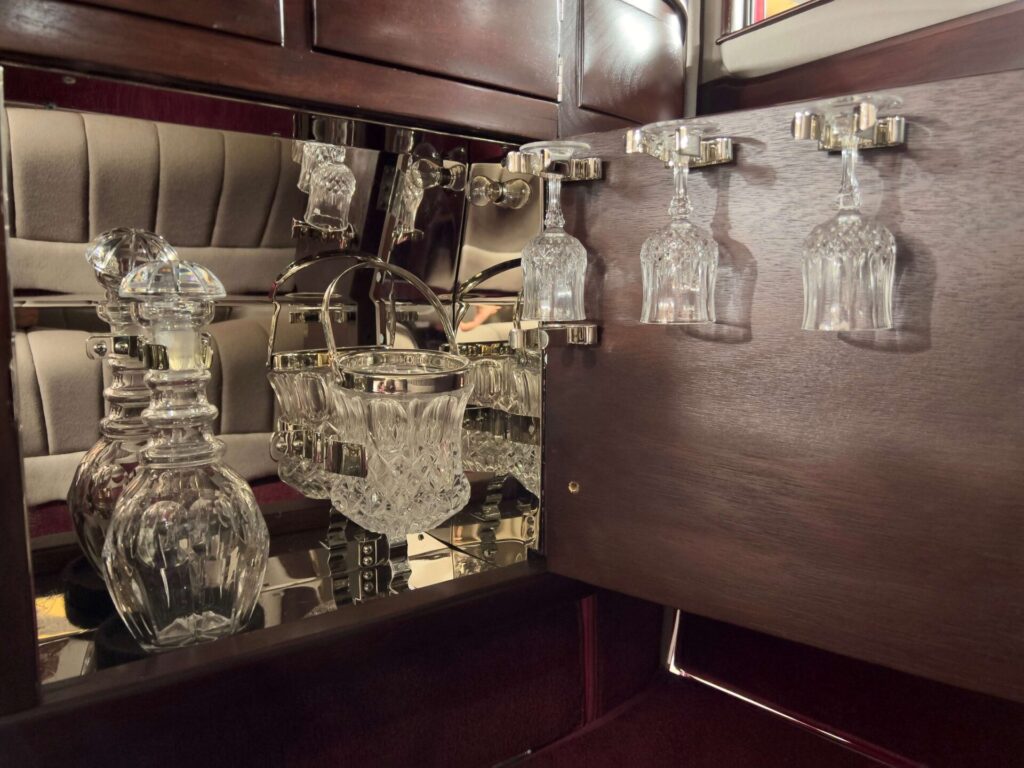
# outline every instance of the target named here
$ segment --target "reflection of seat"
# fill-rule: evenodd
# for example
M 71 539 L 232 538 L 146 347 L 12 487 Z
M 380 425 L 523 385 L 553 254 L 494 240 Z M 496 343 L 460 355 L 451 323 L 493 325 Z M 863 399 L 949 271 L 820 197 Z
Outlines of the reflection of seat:
M 129 226 L 153 230 L 166 237 L 184 257 L 207 265 L 220 277 L 229 293 L 264 292 L 277 274 L 295 256 L 290 231 L 292 217 L 302 213 L 305 199 L 296 186 L 298 166 L 290 160 L 290 140 L 92 114 L 12 107 L 6 111 L 11 208 L 8 259 L 14 294 L 32 291 L 96 294 L 99 288 L 83 257 L 87 241 L 109 228 Z M 18 392 L 28 503 L 33 506 L 64 499 L 77 462 L 98 437 L 102 407 L 103 366 L 85 356 L 85 338 L 102 328 L 91 309 L 45 310 L 45 328 L 33 326 L 16 333 Z M 267 307 L 232 309 L 231 319 L 210 326 L 218 348 L 209 395 L 222 412 L 215 428 L 227 446 L 227 462 L 250 480 L 276 474 L 267 449 L 273 421 L 273 400 L 265 375 Z
M 283 265 L 293 260 L 294 246 L 290 238 L 291 217 L 301 215 L 305 201 L 296 186 L 298 167 L 290 158 L 290 140 L 94 114 L 12 107 L 7 110 L 12 214 L 8 258 L 14 291 L 39 290 L 66 293 L 95 293 L 98 287 L 83 260 L 84 242 L 113 227 L 137 227 L 156 231 L 178 248 L 183 258 L 203 263 L 220 276 L 229 293 L 264 292 Z
M 85 356 L 85 341 L 90 334 L 84 331 L 60 329 L 32 329 L 15 333 L 15 345 L 21 437 L 25 463 L 26 495 L 29 506 L 65 499 L 77 463 L 99 436 L 99 421 L 102 416 L 103 367 Z M 215 323 L 209 328 L 217 345 L 209 392 L 211 400 L 221 409 L 217 431 L 227 447 L 226 461 L 249 480 L 275 474 L 276 468 L 269 456 L 268 441 L 273 421 L 273 402 L 264 370 L 267 335 L 264 326 L 254 320 L 240 319 Z

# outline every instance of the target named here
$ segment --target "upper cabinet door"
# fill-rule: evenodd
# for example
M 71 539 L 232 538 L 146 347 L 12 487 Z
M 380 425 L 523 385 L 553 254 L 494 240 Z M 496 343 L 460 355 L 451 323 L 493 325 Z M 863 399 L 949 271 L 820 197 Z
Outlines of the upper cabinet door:
M 177 0 L 170 2 L 163 0 L 89 0 L 89 5 L 97 5 L 181 23 L 275 43 L 282 43 L 282 0 Z
M 317 0 L 315 7 L 314 45 L 318 49 L 366 59 L 554 100 L 558 94 L 558 3 L 553 0 L 518 0 L 514 4 L 504 0 L 430 0 L 424 3 L 405 0 Z
M 582 0 L 580 90 L 579 107 L 639 122 L 682 117 L 685 61 L 683 45 L 682 19 L 662 0 Z

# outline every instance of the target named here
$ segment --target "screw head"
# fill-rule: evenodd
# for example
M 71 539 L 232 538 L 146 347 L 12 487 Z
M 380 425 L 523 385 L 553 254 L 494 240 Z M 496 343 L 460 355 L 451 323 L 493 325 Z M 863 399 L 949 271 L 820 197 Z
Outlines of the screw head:
M 568 483 L 568 489 L 569 493 L 574 495 L 579 493 L 581 490 L 581 486 L 577 481 L 573 480 Z

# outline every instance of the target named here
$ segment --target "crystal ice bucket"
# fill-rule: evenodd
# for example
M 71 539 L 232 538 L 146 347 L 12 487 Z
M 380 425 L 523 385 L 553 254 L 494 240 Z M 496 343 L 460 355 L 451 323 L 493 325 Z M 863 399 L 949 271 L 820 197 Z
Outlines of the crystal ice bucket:
M 329 375 L 329 355 L 325 349 L 273 354 L 268 379 L 275 394 L 280 413 L 271 442 L 272 457 L 278 462 L 278 474 L 282 480 L 308 498 L 328 499 L 334 478 L 321 465 L 316 454 L 316 438 L 327 426 L 332 410 L 328 381 Z
M 462 465 L 462 422 L 471 387 L 467 382 L 468 359 L 454 354 L 424 350 L 380 350 L 343 354 L 334 360 L 333 399 L 344 441 L 363 446 L 366 477 L 340 476 L 332 487 L 331 500 L 341 512 L 362 527 L 393 537 L 433 528 L 463 508 L 469 500 L 470 489 Z

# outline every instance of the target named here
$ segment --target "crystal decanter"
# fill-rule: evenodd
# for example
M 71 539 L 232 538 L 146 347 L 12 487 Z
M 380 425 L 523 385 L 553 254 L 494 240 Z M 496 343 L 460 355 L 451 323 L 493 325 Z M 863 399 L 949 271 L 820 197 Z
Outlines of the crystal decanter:
M 858 130 L 867 112 L 872 123 L 877 109 L 897 106 L 899 101 L 890 97 L 845 97 L 822 105 L 828 129 L 842 147 L 842 176 L 840 190 L 836 200 L 838 211 L 835 217 L 814 229 L 804 243 L 802 266 L 804 290 L 803 330 L 856 331 L 887 329 L 893 327 L 892 312 L 896 251 L 895 238 L 887 228 L 876 220 L 861 213 L 861 194 L 856 172 L 859 156 L 860 136 Z
M 568 321 L 580 321 L 585 319 L 584 299 L 587 264 L 587 251 L 579 240 L 565 231 L 565 221 L 560 204 L 561 186 L 564 175 L 556 171 L 543 171 L 540 175 L 546 180 L 546 208 L 543 232 L 528 243 L 522 251 L 523 289 L 523 319 L 561 322 Z M 549 141 L 524 145 L 519 152 L 524 155 L 540 155 L 554 163 L 567 164 L 574 156 L 590 150 L 589 144 L 567 141 Z
M 118 289 L 123 278 L 136 267 L 147 262 L 175 258 L 175 251 L 162 237 L 144 230 L 121 228 L 102 233 L 90 245 L 85 255 L 106 295 L 97 308 L 98 316 L 110 326 L 110 334 L 89 338 L 88 355 L 102 357 L 109 371 L 110 386 L 103 390 L 107 416 L 101 421 L 101 437 L 85 455 L 77 468 L 68 492 L 67 503 L 77 537 L 88 561 L 99 574 L 103 574 L 102 551 L 108 525 L 118 499 L 136 471 L 140 452 L 149 437 L 149 429 L 142 419 L 142 411 L 149 403 L 149 391 L 144 382 L 145 368 L 134 352 L 138 349 L 140 329 L 133 312 L 134 302 L 118 297 Z
M 136 641 L 146 650 L 154 651 L 209 641 L 242 630 L 253 612 L 261 587 L 268 556 L 268 531 L 248 483 L 222 462 L 223 444 L 212 436 L 212 422 L 218 411 L 206 398 L 211 347 L 203 328 L 213 319 L 215 300 L 226 295 L 222 284 L 211 272 L 196 264 L 174 259 L 141 265 L 122 281 L 120 297 L 138 301 L 138 316 L 144 335 L 151 403 L 141 416 L 151 431 L 138 472 L 119 500 L 109 527 L 103 553 L 107 585 L 119 613 Z

